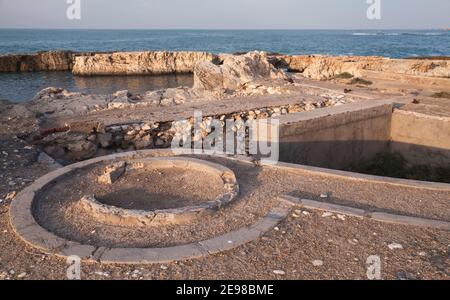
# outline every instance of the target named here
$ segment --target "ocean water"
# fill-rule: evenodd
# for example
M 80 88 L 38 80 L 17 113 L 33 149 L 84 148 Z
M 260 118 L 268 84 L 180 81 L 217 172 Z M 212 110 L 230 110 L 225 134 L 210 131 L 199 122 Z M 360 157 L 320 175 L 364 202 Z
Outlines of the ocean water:
M 73 76 L 71 72 L 56 71 L 56 72 L 7 73 L 0 73 L 0 99 L 4 99 L 15 102 L 24 102 L 29 101 L 41 90 L 48 87 L 58 87 L 63 88 L 71 92 L 82 92 L 96 94 L 110 94 L 120 90 L 128 90 L 133 93 L 143 93 L 147 91 L 183 86 L 191 87 L 193 84 L 193 76 L 188 74 L 184 75 L 169 75 L 147 76 L 103 76 L 85 77 Z
M 384 31 L 362 30 L 12 30 L 0 29 L 0 54 L 13 53 L 25 53 L 49 50 L 95 51 L 125 51 L 158 50 L 178 51 L 182 50 L 205 51 L 216 53 L 230 53 L 257 50 L 288 54 L 368 55 L 376 55 L 396 58 L 420 56 L 450 56 L 450 31 L 440 30 L 421 30 L 415 31 L 393 30 Z M 92 93 L 108 93 L 125 89 L 135 92 L 192 84 L 192 77 L 166 77 L 134 76 L 78 78 L 73 76 L 68 72 L 39 72 L 30 74 L 0 74 L 0 99 L 7 99 L 13 101 L 28 101 L 41 89 L 50 86 L 62 87 L 70 91 L 78 91 Z
M 419 56 L 450 55 L 450 31 L 438 30 L 403 31 L 395 30 L 384 31 L 362 30 L 192 30 L 12 30 L 0 29 L 0 53 L 18 53 L 60 49 L 78 51 L 126 51 L 149 50 L 191 50 L 206 51 L 215 53 L 226 52 L 237 52 L 259 50 L 289 54 L 320 54 L 343 55 L 379 55 L 389 57 L 402 57 Z

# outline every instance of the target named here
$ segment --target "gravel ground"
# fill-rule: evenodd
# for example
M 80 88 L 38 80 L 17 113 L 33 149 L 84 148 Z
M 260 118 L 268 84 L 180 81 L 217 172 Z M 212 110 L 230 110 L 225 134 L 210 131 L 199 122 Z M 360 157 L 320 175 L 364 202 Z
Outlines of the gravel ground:
M 371 255 L 379 256 L 381 263 L 381 275 L 383 279 L 450 279 L 450 232 L 407 226 L 393 225 L 310 211 L 301 210 L 297 208 L 275 228 L 260 239 L 232 250 L 198 259 L 167 264 L 139 265 L 112 265 L 96 263 L 81 263 L 81 279 L 366 279 L 367 259 Z M 248 216 L 243 220 L 234 220 L 228 215 L 233 221 L 224 225 L 229 229 L 251 221 L 260 214 L 268 211 L 273 202 L 254 207 L 248 203 L 262 198 L 271 199 L 282 192 L 314 199 L 322 199 L 319 194 L 326 193 L 330 195 L 329 201 L 363 207 L 371 207 L 397 213 L 450 220 L 450 192 L 414 189 L 384 184 L 361 182 L 300 172 L 293 173 L 268 169 L 263 170 L 249 166 L 237 166 L 235 162 L 213 159 L 237 171 L 242 168 L 237 180 L 249 183 L 243 185 L 243 193 L 248 195 L 247 205 L 239 200 L 230 208 L 230 212 L 242 208 L 247 210 L 234 216 Z M 8 134 L 16 128 L 26 129 L 18 124 L 1 122 L 0 131 L 0 200 L 0 279 L 65 279 L 67 267 L 65 260 L 42 252 L 27 245 L 14 234 L 10 225 L 8 211 L 12 196 L 35 179 L 50 171 L 45 165 L 39 163 L 37 150 Z
M 381 274 L 383 279 L 450 279 L 449 256 L 450 236 L 448 232 L 406 226 L 390 225 L 376 222 L 314 212 L 294 210 L 288 219 L 284 221 L 276 228 L 260 239 L 230 251 L 200 259 L 161 265 L 110 265 L 95 263 L 82 263 L 82 279 L 362 279 L 366 278 L 367 265 L 365 260 L 372 255 L 380 256 L 381 263 Z M 9 201 L 5 201 L 1 204 L 0 221 L 1 231 L 0 240 L 0 279 L 64 279 L 66 275 L 66 261 L 27 246 L 13 233 L 9 224 L 8 209 Z M 26 168 L 13 168 L 14 175 L 8 172 L 2 173 L 1 195 L 16 189 L 6 184 L 5 179 L 27 173 L 30 180 L 46 172 L 41 164 L 33 163 Z M 281 178 L 281 172 L 260 172 L 254 183 L 270 179 L 276 184 L 280 180 L 288 180 L 287 185 L 300 182 L 301 178 L 290 175 Z M 303 178 L 302 185 L 309 183 L 314 192 L 314 186 L 323 185 L 323 180 L 318 181 L 312 176 L 307 180 Z M 2 151 L 11 152 L 13 148 L 22 145 L 7 141 L 6 145 L 14 147 L 4 150 L 6 143 L 2 143 Z M 349 194 L 354 185 L 344 181 L 342 184 Z M 278 193 L 280 190 L 268 190 L 267 194 Z M 391 250 L 392 245 L 403 248 Z M 426 191 L 413 191 L 417 195 Z M 229 168 L 236 163 L 228 162 Z M 391 188 L 385 185 L 386 193 Z M 2 160 L 8 160 L 9 155 Z

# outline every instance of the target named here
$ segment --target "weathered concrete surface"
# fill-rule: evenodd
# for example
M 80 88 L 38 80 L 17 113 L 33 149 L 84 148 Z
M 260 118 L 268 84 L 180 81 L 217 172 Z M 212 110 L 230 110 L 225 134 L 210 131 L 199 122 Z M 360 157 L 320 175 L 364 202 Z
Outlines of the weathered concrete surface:
M 406 225 L 421 227 L 426 227 L 440 229 L 450 231 L 450 222 L 430 219 L 413 217 L 409 216 L 395 214 L 391 214 L 378 211 L 369 211 L 348 206 L 339 205 L 318 201 L 293 197 L 288 195 L 279 196 L 280 201 L 285 201 L 304 208 L 326 211 L 362 219 L 365 218 L 369 218 L 377 221 L 382 222 Z
M 75 58 L 74 66 L 72 71 L 76 75 L 90 76 L 95 75 L 151 75 L 181 73 L 192 73 L 196 64 L 204 61 L 217 62 L 218 56 L 204 52 L 114 52 L 116 53 L 97 54 L 90 56 L 79 56 Z
M 75 54 L 70 51 L 47 51 L 45 52 L 40 52 L 32 54 L 3 55 L 0 55 L 0 72 L 22 72 L 45 71 L 69 71 L 72 67 L 73 58 Z
M 344 56 L 340 57 L 326 56 L 312 56 L 282 56 L 276 57 L 280 65 L 286 65 L 290 70 L 303 73 L 307 77 L 319 80 L 324 80 L 332 78 L 341 73 L 347 72 L 355 76 L 360 76 L 362 70 L 409 75 L 417 75 L 431 77 L 450 78 L 450 63 L 445 60 L 425 60 L 403 59 L 392 59 L 374 56 L 361 57 L 355 56 Z
M 377 102 L 366 101 L 312 111 L 307 113 L 299 113 L 282 116 L 278 118 L 280 122 L 280 160 L 282 161 L 329 168 L 341 169 L 371 158 L 378 153 L 387 151 L 390 138 L 390 123 L 393 107 L 391 101 Z
M 400 109 L 394 111 L 392 118 L 391 140 L 392 139 L 390 148 L 392 152 L 400 153 L 404 156 L 408 163 L 418 165 L 424 165 L 436 167 L 450 167 L 450 117 L 436 116 Z

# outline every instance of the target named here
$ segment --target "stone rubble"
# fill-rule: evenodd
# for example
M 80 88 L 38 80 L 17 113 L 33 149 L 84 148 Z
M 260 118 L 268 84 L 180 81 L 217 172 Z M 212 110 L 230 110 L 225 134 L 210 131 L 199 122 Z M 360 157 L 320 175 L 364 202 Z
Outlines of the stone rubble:
M 193 124 L 194 120 L 192 119 L 187 122 L 161 122 L 149 123 L 147 122 L 108 126 L 104 128 L 104 132 L 90 132 L 89 134 L 77 133 L 69 131 L 52 133 L 37 142 L 45 147 L 44 149 L 49 155 L 62 161 L 76 161 L 90 158 L 101 155 L 109 153 L 147 149 L 169 148 L 174 137 L 179 137 L 185 133 L 187 127 Z M 299 103 L 272 107 L 263 107 L 255 110 L 243 111 L 233 113 L 225 115 L 205 116 L 201 125 L 202 129 L 198 136 L 194 136 L 194 140 L 197 139 L 205 138 L 212 133 L 211 124 L 212 119 L 220 120 L 221 127 L 225 128 L 225 120 L 241 120 L 245 121 L 255 119 L 266 119 L 272 117 L 277 117 L 282 115 L 310 110 L 323 107 L 333 106 L 335 102 L 328 100 L 324 100 L 319 102 L 312 102 L 308 101 Z

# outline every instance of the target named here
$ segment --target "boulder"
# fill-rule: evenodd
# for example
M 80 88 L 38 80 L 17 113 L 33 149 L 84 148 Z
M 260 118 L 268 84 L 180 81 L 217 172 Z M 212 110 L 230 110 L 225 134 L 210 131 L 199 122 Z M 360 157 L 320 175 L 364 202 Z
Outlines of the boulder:
M 210 90 L 223 89 L 237 90 L 243 85 L 254 81 L 268 79 L 287 79 L 286 74 L 282 71 L 275 68 L 269 61 L 267 54 L 264 52 L 256 52 L 250 52 L 244 55 L 222 55 L 223 61 L 222 65 L 217 66 L 212 63 L 205 62 L 197 65 L 194 70 L 194 87 L 198 89 Z
M 105 148 L 109 147 L 112 143 L 113 137 L 111 133 L 101 133 L 97 135 L 97 142 L 101 147 Z
M 194 89 L 199 89 L 212 90 L 223 87 L 223 81 L 224 81 L 222 69 L 221 67 L 210 62 L 203 62 L 196 65 L 194 71 Z
M 150 135 L 146 135 L 140 138 L 136 138 L 133 142 L 134 146 L 135 146 L 136 150 L 146 149 L 147 148 L 151 148 L 153 145 L 153 140 L 151 136 Z
M 72 143 L 67 145 L 68 154 L 70 158 L 74 160 L 79 161 L 91 158 L 95 156 L 97 150 L 97 146 L 93 143 L 86 140 L 82 141 L 80 141 Z

